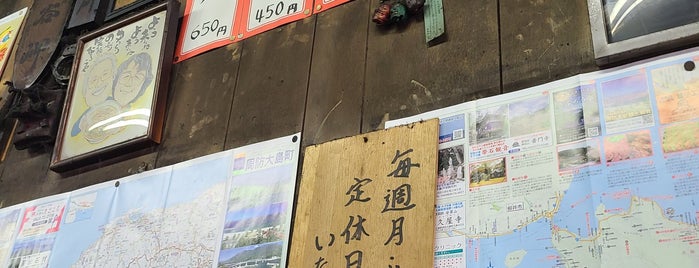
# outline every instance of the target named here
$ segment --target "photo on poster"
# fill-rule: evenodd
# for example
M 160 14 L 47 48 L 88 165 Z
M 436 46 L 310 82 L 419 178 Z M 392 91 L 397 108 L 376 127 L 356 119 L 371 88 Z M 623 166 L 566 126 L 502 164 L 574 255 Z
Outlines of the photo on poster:
M 616 162 L 633 159 L 647 157 L 653 155 L 650 133 L 648 129 L 639 131 L 609 136 L 604 138 L 604 147 L 606 162 Z
M 0 265 L 4 264 L 7 259 L 11 253 L 12 245 L 14 241 L 15 232 L 17 228 L 17 223 L 20 215 L 20 211 L 19 207 L 14 209 L 4 209 L 4 211 L 0 211 Z
M 47 236 L 44 236 L 15 241 L 12 251 L 10 259 L 8 264 L 8 268 L 41 267 L 47 267 L 52 252 L 55 239 L 55 235 L 51 235 Z
M 451 147 L 439 150 L 438 161 L 439 174 L 438 178 L 438 184 L 440 184 L 458 181 L 465 181 L 464 172 L 465 165 L 464 152 L 464 148 L 462 144 L 457 146 Z
M 699 148 L 699 122 L 694 121 L 685 122 L 666 126 L 661 129 L 662 149 L 664 153 L 671 153 L 698 148 Z
M 558 146 L 557 150 L 559 171 L 561 171 L 579 168 L 591 165 L 601 164 L 601 157 L 599 145 L 599 141 L 595 139 L 591 140 L 588 140 L 581 142 Z
M 462 139 L 464 138 L 465 120 L 464 114 L 457 114 L 449 117 L 441 118 L 440 121 L 439 132 L 440 130 L 439 139 L 439 144 L 443 143 Z
M 461 145 L 451 147 L 438 150 L 438 168 L 439 168 L 437 180 L 437 198 L 444 198 L 461 195 L 465 194 L 466 188 L 466 181 L 465 176 L 467 167 L 465 165 L 466 160 L 464 157 L 464 146 Z
M 652 70 L 650 72 L 658 110 L 659 119 L 661 124 L 666 124 L 699 118 L 699 72 L 695 71 L 685 71 L 684 62 Z
M 469 165 L 470 175 L 470 179 L 469 188 L 472 188 L 497 184 L 503 183 L 507 181 L 506 172 L 505 157 L 499 158 L 476 163 L 472 163 Z
M 484 109 L 469 113 L 469 125 L 470 145 L 478 144 L 494 140 L 504 139 L 509 137 L 509 128 L 507 114 L 508 109 L 507 105 L 498 106 Z
M 596 91 L 594 85 L 584 85 L 553 93 L 553 101 L 557 143 L 560 144 L 576 141 L 589 137 L 599 136 L 600 132 L 600 126 L 599 109 Z
M 525 100 L 512 103 L 508 105 L 509 110 L 508 112 L 509 116 L 510 136 L 511 137 L 526 135 L 551 129 L 549 102 L 549 95 L 546 94 L 541 96 Z
M 228 206 L 225 219 L 220 253 L 218 263 L 218 267 L 244 267 L 248 265 L 257 265 L 261 267 L 278 267 L 281 263 L 282 253 L 286 243 L 286 234 L 290 231 L 287 221 L 291 215 L 291 204 L 287 203 L 293 195 L 295 181 L 293 167 L 290 163 L 286 165 L 277 166 L 240 175 L 234 176 L 228 198 Z
M 608 81 L 601 84 L 603 98 L 604 116 L 606 127 L 606 133 L 616 133 L 639 128 L 650 126 L 654 124 L 646 77 L 644 73 L 633 75 Z

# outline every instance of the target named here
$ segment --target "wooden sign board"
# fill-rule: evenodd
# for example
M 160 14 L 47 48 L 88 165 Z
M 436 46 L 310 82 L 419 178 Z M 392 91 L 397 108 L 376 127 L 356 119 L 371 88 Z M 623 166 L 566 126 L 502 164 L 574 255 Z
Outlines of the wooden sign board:
M 70 14 L 73 5 L 73 1 L 57 0 L 47 0 L 45 1 L 35 1 L 28 13 L 21 37 L 17 45 L 16 54 L 14 62 L 14 70 L 12 79 L 14 88 L 19 89 L 25 89 L 33 85 L 42 73 L 55 51 L 61 39 L 62 34 Z
M 438 120 L 432 120 L 333 141 L 319 145 L 311 146 L 306 149 L 290 254 L 289 267 L 323 267 L 327 268 L 342 267 L 433 267 L 435 184 L 437 162 Z

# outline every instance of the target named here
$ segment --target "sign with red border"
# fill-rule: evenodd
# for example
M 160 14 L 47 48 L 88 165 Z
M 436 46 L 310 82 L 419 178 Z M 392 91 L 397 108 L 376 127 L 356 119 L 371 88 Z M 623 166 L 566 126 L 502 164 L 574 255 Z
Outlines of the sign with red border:
M 244 39 L 269 30 L 273 29 L 282 25 L 308 17 L 312 15 L 313 0 L 247 0 L 241 3 L 242 7 L 240 15 L 240 26 L 237 38 Z
M 174 62 L 179 62 L 216 48 L 227 45 L 236 41 L 239 16 L 239 10 L 242 5 L 241 0 L 188 0 L 181 28 Z

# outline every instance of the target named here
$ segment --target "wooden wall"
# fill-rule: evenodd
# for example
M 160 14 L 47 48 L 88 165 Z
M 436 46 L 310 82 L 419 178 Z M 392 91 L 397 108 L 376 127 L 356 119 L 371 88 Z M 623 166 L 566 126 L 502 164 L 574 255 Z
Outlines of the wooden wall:
M 0 164 L 0 206 L 6 206 L 95 184 L 243 145 L 302 131 L 304 146 L 382 128 L 382 122 L 476 99 L 514 91 L 596 69 L 588 20 L 586 0 L 444 0 L 447 34 L 445 42 L 429 48 L 424 44 L 424 27 L 421 19 L 413 19 L 402 27 L 379 28 L 369 20 L 379 0 L 357 0 L 331 10 L 187 60 L 174 66 L 163 140 L 160 145 L 137 152 L 130 159 L 116 163 L 102 163 L 100 168 L 60 174 L 48 170 L 50 154 L 11 150 L 5 162 Z M 4 16 L 20 8 L 31 4 L 32 0 L 1 0 L 0 16 Z

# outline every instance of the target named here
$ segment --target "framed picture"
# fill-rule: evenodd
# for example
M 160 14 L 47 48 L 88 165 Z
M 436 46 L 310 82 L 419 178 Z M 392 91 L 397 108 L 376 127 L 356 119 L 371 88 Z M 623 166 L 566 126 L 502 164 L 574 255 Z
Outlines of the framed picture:
M 165 104 L 174 49 L 179 4 L 173 0 L 159 5 L 134 16 L 81 37 L 78 42 L 62 116 L 50 168 L 59 172 L 111 158 L 160 142 L 165 110 Z
M 104 15 L 105 10 L 106 0 L 76 0 L 69 21 L 67 29 L 71 29 L 83 26 L 92 27 L 100 24 L 103 22 L 105 14 Z
M 632 0 L 587 0 L 596 61 L 599 66 L 615 65 L 642 58 L 684 48 L 694 44 L 699 44 L 699 1 L 693 0 L 672 0 L 654 1 Z
M 155 0 L 105 0 L 108 1 L 108 6 L 106 16 L 106 20 L 110 20 L 120 16 L 136 9 L 154 1 Z

